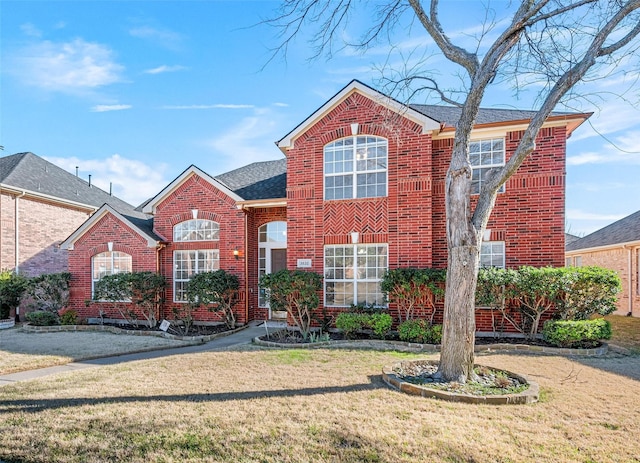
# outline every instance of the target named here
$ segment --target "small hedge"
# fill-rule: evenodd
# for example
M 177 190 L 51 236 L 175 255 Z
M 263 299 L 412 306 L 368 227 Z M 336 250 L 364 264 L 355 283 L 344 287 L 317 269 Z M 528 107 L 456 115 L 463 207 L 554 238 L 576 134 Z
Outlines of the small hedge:
M 426 319 L 414 319 L 412 320 L 407 320 L 398 326 L 398 335 L 401 341 L 428 344 L 440 344 L 442 337 L 442 325 L 431 325 Z
M 25 316 L 26 320 L 31 324 L 37 326 L 50 326 L 59 324 L 59 319 L 58 315 L 52 312 L 39 310 L 33 312 L 27 313 Z
M 384 339 L 391 329 L 393 321 L 391 315 L 382 312 L 374 313 L 365 313 L 343 312 L 336 319 L 336 327 L 344 332 L 345 338 L 352 338 L 359 331 L 365 329 L 371 329 L 376 337 Z
M 610 321 L 600 318 L 598 319 L 588 320 L 566 321 L 562 320 L 546 322 L 543 329 L 543 336 L 544 340 L 556 346 L 569 348 L 572 347 L 593 347 L 598 345 L 601 340 L 610 339 L 612 334 Z

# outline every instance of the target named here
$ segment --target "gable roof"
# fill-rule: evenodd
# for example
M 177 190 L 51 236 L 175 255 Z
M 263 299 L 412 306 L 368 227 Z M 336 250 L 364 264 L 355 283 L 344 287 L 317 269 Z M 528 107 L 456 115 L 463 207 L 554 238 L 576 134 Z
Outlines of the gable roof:
M 280 140 L 276 142 L 277 146 L 283 151 L 293 147 L 294 139 L 301 134 L 332 110 L 345 99 L 354 93 L 359 93 L 364 95 L 379 104 L 395 112 L 400 113 L 405 117 L 419 124 L 423 127 L 423 133 L 440 128 L 440 124 L 425 114 L 418 111 L 409 106 L 407 106 L 388 96 L 359 81 L 354 79 L 324 104 Z
M 146 216 L 146 215 L 131 209 L 126 213 L 121 213 L 109 205 L 104 204 L 63 242 L 61 244 L 62 249 L 73 250 L 75 242 L 81 237 L 96 223 L 107 214 L 111 214 L 133 230 L 146 240 L 148 247 L 155 247 L 164 240 L 153 232 L 153 219 Z
M 218 189 L 236 201 L 241 201 L 244 199 L 238 195 L 227 186 L 215 178 L 206 173 L 194 165 L 191 165 L 155 196 L 143 204 L 142 209 L 143 212 L 149 214 L 154 214 L 157 206 L 160 203 L 169 195 L 183 184 L 188 179 L 194 175 L 198 175 L 210 184 Z
M 97 187 L 36 155 L 29 152 L 0 157 L 0 188 L 24 191 L 33 196 L 95 210 L 106 203 L 118 210 L 125 211 L 133 209 L 133 206 L 118 198 L 109 194 Z
M 635 242 L 640 243 L 640 210 L 615 222 L 580 239 L 573 242 L 566 246 L 566 251 L 575 251 L 585 249 L 625 244 Z

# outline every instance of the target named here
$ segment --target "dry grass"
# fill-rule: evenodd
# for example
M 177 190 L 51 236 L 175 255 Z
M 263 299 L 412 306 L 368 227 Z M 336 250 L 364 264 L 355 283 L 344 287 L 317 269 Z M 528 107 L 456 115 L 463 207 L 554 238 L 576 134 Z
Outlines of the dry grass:
M 65 364 L 74 361 L 102 356 L 117 355 L 130 352 L 153 349 L 161 347 L 179 347 L 184 342 L 155 337 L 118 335 L 109 333 L 89 332 L 31 333 L 25 332 L 18 328 L 6 330 L 0 330 L 0 375 L 57 365 Z
M 628 349 L 635 354 L 640 354 L 640 318 L 636 317 L 629 317 L 616 315 L 604 317 L 611 322 L 613 334 L 612 338 L 610 342 Z
M 241 350 L 185 355 L 80 371 L 0 388 L 0 460 L 7 462 L 354 462 L 583 462 L 640 462 L 640 409 L 640 357 L 609 356 L 603 359 L 574 360 L 560 357 L 491 354 L 478 356 L 479 363 L 531 375 L 542 386 L 542 403 L 501 407 L 450 403 L 409 396 L 390 390 L 380 382 L 381 366 L 414 356 L 386 352 L 333 350 L 264 350 L 248 347 Z

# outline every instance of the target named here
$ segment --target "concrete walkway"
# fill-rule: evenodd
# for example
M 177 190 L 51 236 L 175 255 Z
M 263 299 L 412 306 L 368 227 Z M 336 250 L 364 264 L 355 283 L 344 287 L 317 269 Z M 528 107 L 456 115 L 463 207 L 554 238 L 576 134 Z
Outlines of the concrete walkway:
M 218 338 L 204 344 L 171 348 L 166 348 L 159 350 L 113 356 L 89 360 L 68 363 L 68 364 L 9 374 L 0 376 L 0 387 L 17 382 L 29 380 L 60 373 L 68 372 L 134 361 L 152 359 L 175 355 L 187 354 L 220 350 L 226 349 L 233 346 L 251 343 L 253 337 L 265 335 L 265 329 L 261 322 L 249 324 L 248 328 L 227 336 Z

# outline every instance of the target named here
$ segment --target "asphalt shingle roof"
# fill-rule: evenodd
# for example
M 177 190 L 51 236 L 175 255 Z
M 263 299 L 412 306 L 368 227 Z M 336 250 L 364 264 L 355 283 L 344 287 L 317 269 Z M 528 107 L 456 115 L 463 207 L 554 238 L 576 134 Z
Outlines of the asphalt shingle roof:
M 245 200 L 254 200 L 267 199 L 286 198 L 286 159 L 279 159 L 279 160 L 259 162 L 254 163 L 217 176 L 215 178 Z
M 526 120 L 532 119 L 537 112 L 524 110 L 512 109 L 504 109 L 480 108 L 475 123 L 479 125 L 487 124 Z M 443 123 L 447 126 L 454 127 L 459 119 L 462 108 L 451 106 L 414 104 L 409 104 L 411 108 L 439 122 Z M 559 112 L 553 112 L 550 116 L 571 115 L 571 113 Z
M 640 241 L 640 211 L 636 212 L 609 225 L 567 245 L 565 250 L 570 251 L 626 243 L 636 241 Z
M 89 186 L 88 182 L 76 176 L 32 153 L 26 152 L 3 157 L 0 158 L 0 183 L 16 188 L 46 195 L 61 199 L 99 208 L 104 204 L 108 204 L 120 212 L 133 211 L 133 206 L 118 198 L 107 193 L 94 185 Z

